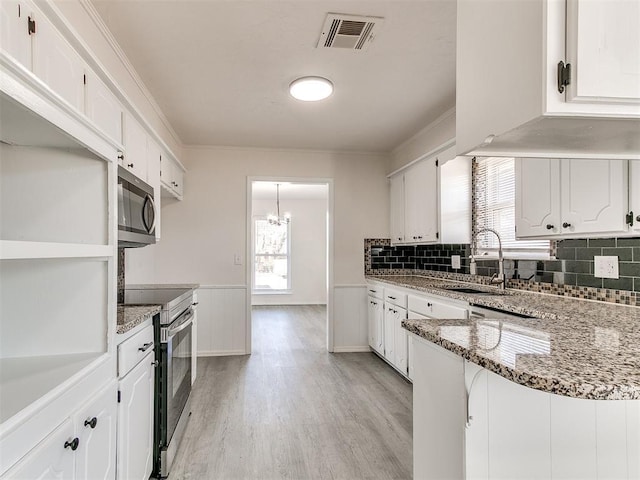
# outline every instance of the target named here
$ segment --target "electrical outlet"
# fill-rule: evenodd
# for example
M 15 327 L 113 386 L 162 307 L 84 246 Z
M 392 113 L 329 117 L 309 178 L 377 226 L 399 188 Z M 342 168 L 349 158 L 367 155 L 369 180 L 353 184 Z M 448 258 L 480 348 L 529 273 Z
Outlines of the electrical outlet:
M 453 269 L 460 269 L 461 267 L 461 256 L 459 255 L 452 255 L 451 258 L 451 265 Z
M 237 265 L 242 265 L 242 256 L 239 254 L 235 254 L 234 257 L 234 264 Z
M 594 276 L 598 278 L 606 278 L 619 279 L 619 265 L 617 256 L 594 256 Z

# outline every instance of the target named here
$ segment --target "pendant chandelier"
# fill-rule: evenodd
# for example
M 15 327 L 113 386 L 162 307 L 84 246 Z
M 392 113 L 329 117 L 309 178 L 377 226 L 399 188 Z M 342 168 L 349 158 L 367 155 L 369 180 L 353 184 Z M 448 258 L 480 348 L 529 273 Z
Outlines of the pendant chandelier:
M 274 225 L 280 226 L 284 224 L 288 224 L 290 221 L 290 213 L 285 213 L 282 217 L 280 214 L 279 190 L 280 184 L 276 184 L 276 198 L 277 214 L 275 215 L 271 214 L 267 217 L 269 224 Z

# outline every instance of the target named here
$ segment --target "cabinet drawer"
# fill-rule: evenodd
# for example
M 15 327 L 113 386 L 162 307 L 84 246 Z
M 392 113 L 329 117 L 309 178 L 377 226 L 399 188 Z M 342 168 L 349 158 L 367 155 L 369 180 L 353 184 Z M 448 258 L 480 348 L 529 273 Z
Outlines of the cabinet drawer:
M 384 298 L 384 289 L 382 286 L 376 285 L 372 285 L 368 284 L 367 287 L 367 291 L 368 295 L 375 298 L 382 299 Z
M 468 318 L 468 310 L 461 306 L 457 306 L 436 300 L 430 297 L 408 296 L 408 311 L 433 318 L 450 319 L 461 319 Z
M 402 307 L 402 308 L 406 308 L 407 304 L 407 294 L 397 290 L 386 288 L 384 291 L 384 296 L 385 302 Z
M 149 325 L 135 335 L 118 345 L 118 376 L 121 378 L 143 359 L 154 347 L 154 338 L 153 325 Z

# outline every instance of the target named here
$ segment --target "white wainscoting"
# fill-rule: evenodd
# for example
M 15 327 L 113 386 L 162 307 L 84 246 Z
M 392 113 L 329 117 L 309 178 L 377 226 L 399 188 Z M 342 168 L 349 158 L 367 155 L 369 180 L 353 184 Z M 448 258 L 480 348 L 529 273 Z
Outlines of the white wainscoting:
M 212 356 L 241 355 L 246 354 L 246 324 L 247 286 L 209 286 L 205 285 L 198 288 L 198 307 L 197 356 Z
M 367 289 L 366 285 L 334 285 L 334 305 L 333 309 L 334 323 L 334 352 L 338 353 L 343 352 L 369 352 L 370 348 L 368 344 L 367 299 Z

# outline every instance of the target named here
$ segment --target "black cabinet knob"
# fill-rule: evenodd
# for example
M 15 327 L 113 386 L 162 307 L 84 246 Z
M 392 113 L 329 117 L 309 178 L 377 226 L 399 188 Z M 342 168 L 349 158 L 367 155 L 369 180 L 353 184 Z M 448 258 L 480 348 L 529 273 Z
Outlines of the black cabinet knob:
M 71 450 L 75 451 L 78 448 L 79 444 L 79 438 L 75 437 L 72 441 L 66 441 L 64 445 L 65 450 L 66 449 L 70 447 L 72 449 Z
M 554 227 L 554 225 L 552 224 L 547 224 L 546 227 L 547 230 L 552 230 Z
M 97 417 L 94 417 L 90 419 L 84 421 L 84 426 L 93 429 L 97 426 Z
M 128 164 L 127 165 L 128 168 L 133 168 L 134 166 L 134 164 L 132 163 Z
M 636 221 L 640 222 L 640 216 L 639 214 L 636 218 Z
M 429 307 L 432 307 L 433 306 L 432 303 L 427 303 L 428 308 Z
M 571 227 L 571 224 L 566 222 L 565 222 L 562 224 L 563 228 L 567 228 Z

